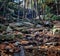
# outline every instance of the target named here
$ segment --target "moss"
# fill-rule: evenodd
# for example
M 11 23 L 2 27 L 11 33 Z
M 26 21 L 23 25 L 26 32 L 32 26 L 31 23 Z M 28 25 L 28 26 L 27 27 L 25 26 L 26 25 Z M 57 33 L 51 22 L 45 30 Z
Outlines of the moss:
M 15 34 L 15 38 L 23 39 L 21 38 L 24 37 L 20 34 L 16 35 Z

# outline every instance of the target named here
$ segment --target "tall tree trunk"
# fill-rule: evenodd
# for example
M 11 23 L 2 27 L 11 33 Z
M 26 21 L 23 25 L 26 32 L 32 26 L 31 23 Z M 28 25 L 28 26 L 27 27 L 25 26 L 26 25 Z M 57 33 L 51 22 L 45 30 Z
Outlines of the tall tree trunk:
M 18 12 L 17 23 L 19 20 L 19 16 L 20 8 L 20 4 L 18 2 Z M 20 0 L 19 1 L 20 3 Z
M 41 20 L 40 13 L 40 8 L 38 2 L 40 1 L 37 0 L 37 12 L 40 20 Z
M 56 6 L 57 16 L 59 13 L 59 0 L 57 0 L 56 2 Z
M 24 0 L 24 4 L 23 13 L 23 18 L 25 18 L 25 12 L 26 0 Z

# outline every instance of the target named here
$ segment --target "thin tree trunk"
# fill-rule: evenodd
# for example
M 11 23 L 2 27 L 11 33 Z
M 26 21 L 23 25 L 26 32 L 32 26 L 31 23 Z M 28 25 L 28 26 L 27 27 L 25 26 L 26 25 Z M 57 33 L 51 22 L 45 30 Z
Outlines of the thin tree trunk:
M 25 18 L 25 12 L 26 0 L 24 0 L 24 4 L 23 13 L 23 18 Z

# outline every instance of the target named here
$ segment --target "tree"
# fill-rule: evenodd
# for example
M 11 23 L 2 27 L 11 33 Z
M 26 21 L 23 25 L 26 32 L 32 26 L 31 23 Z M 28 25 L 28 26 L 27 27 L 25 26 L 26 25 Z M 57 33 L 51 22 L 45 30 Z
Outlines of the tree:
M 4 15 L 5 18 L 6 14 L 10 14 L 10 16 L 13 16 L 11 14 L 14 14 L 15 16 L 15 12 L 18 11 L 18 8 L 17 8 L 19 4 L 19 11 L 21 9 L 20 5 L 22 2 L 18 3 L 20 4 L 14 2 L 15 1 L 9 0 L 7 0 L 3 1 L 5 0 L 0 0 L 0 5 L 1 3 L 0 9 L 0 13 L 3 13 L 2 17 Z

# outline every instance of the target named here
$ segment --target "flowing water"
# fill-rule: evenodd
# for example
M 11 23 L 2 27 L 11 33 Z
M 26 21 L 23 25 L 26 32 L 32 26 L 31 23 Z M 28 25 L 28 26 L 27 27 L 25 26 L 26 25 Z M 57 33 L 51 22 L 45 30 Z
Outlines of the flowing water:
M 25 56 L 25 54 L 23 46 L 20 47 L 21 51 L 13 54 L 15 55 L 13 56 Z

